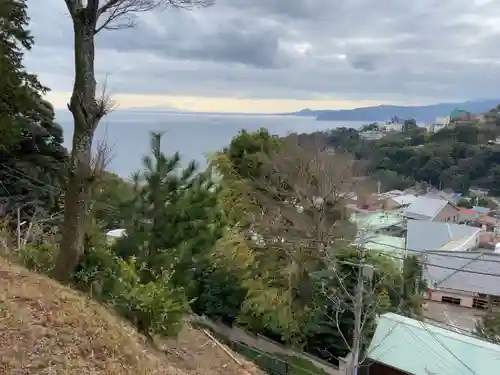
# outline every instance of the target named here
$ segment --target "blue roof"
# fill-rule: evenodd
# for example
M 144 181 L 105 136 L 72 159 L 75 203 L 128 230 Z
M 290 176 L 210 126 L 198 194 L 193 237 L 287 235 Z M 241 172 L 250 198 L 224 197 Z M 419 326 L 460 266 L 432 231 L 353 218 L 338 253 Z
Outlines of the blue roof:
M 368 358 L 394 368 L 416 375 L 485 375 L 500 374 L 500 345 L 497 345 L 426 323 L 391 313 L 387 313 L 381 316 L 377 325 L 376 331 L 368 350 Z
M 480 213 L 481 214 L 485 214 L 491 211 L 489 208 L 480 206 L 473 206 L 473 208 L 472 209 Z

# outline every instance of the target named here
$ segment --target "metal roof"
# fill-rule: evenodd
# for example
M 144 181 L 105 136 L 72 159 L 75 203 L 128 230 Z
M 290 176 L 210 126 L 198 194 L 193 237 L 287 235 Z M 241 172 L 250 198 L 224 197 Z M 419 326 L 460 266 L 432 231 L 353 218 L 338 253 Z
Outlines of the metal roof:
M 480 228 L 473 227 L 465 225 L 461 225 L 452 223 L 414 220 L 408 220 L 407 225 L 407 247 L 410 252 L 413 251 L 419 252 L 426 251 L 438 250 L 443 246 L 453 241 L 471 237 L 480 232 Z
M 467 375 L 471 374 L 484 375 L 498 374 L 500 367 L 500 346 L 430 324 L 391 313 L 386 313 L 379 318 L 375 333 L 367 352 L 370 359 L 413 375 Z
M 404 221 L 404 219 L 400 213 L 396 211 L 392 212 L 377 212 L 362 214 L 353 214 L 351 218 L 354 223 L 356 224 L 359 229 L 363 229 L 369 231 L 374 231 L 393 226 L 402 225 Z
M 419 196 L 403 211 L 407 217 L 422 220 L 430 220 L 434 219 L 445 206 L 450 201 L 437 197 Z
M 500 274 L 500 254 L 481 252 L 455 252 L 451 253 L 444 251 L 442 252 L 429 252 L 426 256 L 424 276 L 429 282 L 429 286 L 438 289 L 449 289 L 466 292 L 487 294 L 500 296 L 500 284 L 498 281 Z

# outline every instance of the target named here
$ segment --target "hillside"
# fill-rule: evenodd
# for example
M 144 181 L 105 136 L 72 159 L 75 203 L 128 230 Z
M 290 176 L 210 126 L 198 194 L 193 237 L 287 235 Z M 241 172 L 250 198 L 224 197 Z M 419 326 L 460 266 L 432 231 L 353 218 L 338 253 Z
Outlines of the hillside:
M 127 374 L 144 375 L 257 375 L 264 374 L 252 364 L 242 360 L 245 365 L 245 371 L 203 333 L 186 325 L 178 340 L 171 340 L 166 342 L 165 354 L 150 348 L 136 331 L 116 317 L 103 307 L 82 295 L 43 276 L 29 272 L 23 268 L 12 265 L 0 258 L 0 273 L 2 281 L 0 304 L 0 374 L 38 374 L 123 375 Z
M 341 110 L 311 110 L 307 109 L 290 114 L 297 116 L 315 117 L 321 121 L 367 121 L 367 122 L 388 120 L 395 116 L 405 119 L 413 118 L 419 122 L 426 122 L 431 121 L 438 117 L 447 115 L 456 108 L 462 109 L 475 113 L 480 113 L 485 112 L 495 107 L 500 101 L 498 100 L 479 100 L 475 101 L 471 101 L 451 103 L 444 103 L 422 106 L 406 106 L 384 105 Z

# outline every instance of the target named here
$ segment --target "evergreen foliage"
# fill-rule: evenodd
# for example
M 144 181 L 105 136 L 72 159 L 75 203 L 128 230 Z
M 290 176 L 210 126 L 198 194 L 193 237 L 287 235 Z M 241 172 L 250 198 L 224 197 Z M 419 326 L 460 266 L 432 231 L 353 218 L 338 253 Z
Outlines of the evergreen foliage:
M 27 72 L 23 64 L 24 52 L 33 46 L 33 38 L 28 28 L 27 4 L 25 0 L 4 0 L 0 8 L 0 130 L 0 142 L 0 197 L 6 204 L 7 214 L 15 207 L 22 206 L 32 214 L 35 210 L 49 212 L 59 209 L 58 204 L 64 182 L 65 168 L 67 160 L 67 150 L 62 146 L 63 140 L 62 129 L 55 121 L 55 115 L 53 107 L 41 97 L 48 90 L 40 84 L 36 76 Z

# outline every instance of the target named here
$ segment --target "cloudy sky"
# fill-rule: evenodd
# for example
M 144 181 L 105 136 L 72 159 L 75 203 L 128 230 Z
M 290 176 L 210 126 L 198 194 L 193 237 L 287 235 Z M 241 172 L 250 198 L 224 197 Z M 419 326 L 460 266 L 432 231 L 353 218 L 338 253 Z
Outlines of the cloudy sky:
M 107 86 L 122 108 L 134 106 L 171 106 L 188 110 L 270 112 L 294 110 L 304 108 L 346 108 L 384 103 L 399 104 L 417 104 L 468 99 L 500 97 L 500 0 L 218 0 L 211 8 L 189 11 L 173 9 L 141 15 L 139 26 L 134 29 L 101 32 L 97 37 L 97 62 L 98 78 L 101 83 L 107 78 Z M 58 107 L 64 107 L 73 83 L 72 26 L 63 0 L 28 0 L 36 46 L 27 58 L 27 65 L 53 90 L 49 98 Z

